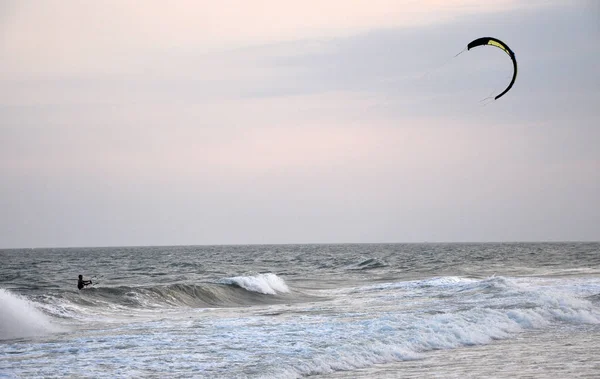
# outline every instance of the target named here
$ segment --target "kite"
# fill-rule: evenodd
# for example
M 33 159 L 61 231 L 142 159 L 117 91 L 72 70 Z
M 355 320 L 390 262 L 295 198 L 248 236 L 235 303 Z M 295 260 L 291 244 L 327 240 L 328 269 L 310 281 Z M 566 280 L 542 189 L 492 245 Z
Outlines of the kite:
M 494 101 L 501 97 L 511 89 L 516 79 L 517 73 L 517 65 L 516 58 L 514 53 L 506 44 L 499 40 L 495 38 L 489 37 L 482 37 L 474 40 L 468 44 L 467 49 L 468 50 L 475 47 L 482 46 L 493 46 L 497 47 L 501 49 L 509 55 L 512 61 L 514 70 L 512 78 L 507 88 L 498 95 L 494 97 Z

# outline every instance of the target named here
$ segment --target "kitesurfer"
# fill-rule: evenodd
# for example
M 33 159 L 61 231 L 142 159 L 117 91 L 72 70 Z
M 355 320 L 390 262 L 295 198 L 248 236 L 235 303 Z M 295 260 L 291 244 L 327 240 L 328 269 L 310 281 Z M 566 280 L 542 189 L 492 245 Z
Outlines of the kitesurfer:
M 78 285 L 77 285 L 79 290 L 83 289 L 85 286 L 93 284 L 91 280 L 83 280 L 83 276 L 81 275 L 79 275 L 78 278 Z

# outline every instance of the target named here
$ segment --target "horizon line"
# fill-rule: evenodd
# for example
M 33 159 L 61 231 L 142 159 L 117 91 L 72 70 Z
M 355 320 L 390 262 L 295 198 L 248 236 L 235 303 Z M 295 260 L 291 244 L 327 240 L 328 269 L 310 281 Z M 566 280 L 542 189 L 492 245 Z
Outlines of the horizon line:
M 430 241 L 396 242 L 315 242 L 301 243 L 297 242 L 293 243 L 224 243 L 202 244 L 174 244 L 142 245 L 106 245 L 84 246 L 59 246 L 37 247 L 0 247 L 0 251 L 9 250 L 39 250 L 62 249 L 91 249 L 114 248 L 136 248 L 159 247 L 214 247 L 221 246 L 225 247 L 244 246 L 288 246 L 311 245 L 402 245 L 429 244 L 433 245 L 440 244 L 556 244 L 579 243 L 600 243 L 600 240 L 520 240 L 508 240 L 506 241 Z

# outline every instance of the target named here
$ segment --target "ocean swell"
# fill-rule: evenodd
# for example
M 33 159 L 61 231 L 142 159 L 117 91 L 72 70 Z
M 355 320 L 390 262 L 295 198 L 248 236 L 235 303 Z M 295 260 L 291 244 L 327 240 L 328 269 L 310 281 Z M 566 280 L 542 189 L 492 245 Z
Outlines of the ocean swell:
M 90 287 L 80 291 L 67 291 L 50 293 L 38 296 L 34 299 L 45 312 L 55 317 L 64 318 L 84 318 L 91 313 L 116 314 L 123 311 L 185 307 L 192 308 L 235 307 L 297 301 L 301 295 L 292 293 L 283 279 L 274 274 L 269 273 L 250 276 L 242 276 L 222 279 L 215 282 L 210 282 L 194 284 L 181 283 L 145 286 Z
M 347 270 L 369 270 L 373 269 L 386 267 L 388 266 L 385 262 L 378 258 L 368 258 L 362 260 L 358 263 L 352 264 L 346 267 Z

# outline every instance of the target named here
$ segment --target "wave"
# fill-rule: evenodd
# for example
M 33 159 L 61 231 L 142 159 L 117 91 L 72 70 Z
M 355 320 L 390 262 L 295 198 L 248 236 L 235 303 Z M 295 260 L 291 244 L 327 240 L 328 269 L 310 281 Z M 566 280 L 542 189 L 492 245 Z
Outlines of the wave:
M 588 296 L 586 299 L 594 303 L 600 303 L 600 293 L 597 294 Z
M 0 308 L 0 340 L 30 337 L 61 331 L 60 327 L 52 323 L 51 319 L 40 310 L 36 306 L 33 302 L 19 295 L 13 293 L 6 289 L 0 288 L 0 304 L 3 304 Z
M 136 311 L 187 308 L 237 307 L 295 302 L 308 297 L 300 293 L 292 293 L 283 279 L 271 273 L 248 276 L 240 276 L 225 278 L 212 283 L 186 284 L 182 283 L 133 287 L 129 286 L 106 287 L 98 286 L 88 287 L 80 291 L 52 291 L 42 294 L 25 297 L 0 288 L 0 340 L 39 336 L 65 330 L 63 326 L 69 320 L 83 322 L 103 320 L 109 321 L 122 316 L 129 316 Z
M 358 263 L 354 264 L 352 264 L 346 267 L 347 270 L 369 270 L 379 268 L 386 267 L 389 265 L 388 264 L 381 260 L 377 258 L 367 258 L 369 259 L 365 259 Z
M 340 322 L 334 318 L 324 318 L 319 322 L 313 322 L 303 333 L 318 336 L 321 349 L 307 360 L 289 363 L 270 374 L 279 377 L 299 378 L 305 376 L 330 374 L 336 371 L 350 371 L 375 365 L 422 358 L 424 353 L 436 350 L 488 344 L 496 340 L 512 338 L 518 334 L 529 330 L 558 327 L 562 324 L 571 325 L 600 324 L 600 310 L 594 302 L 597 295 L 587 298 L 581 298 L 571 292 L 559 290 L 555 287 L 533 283 L 527 280 L 521 281 L 515 278 L 493 277 L 481 280 L 456 277 L 442 277 L 416 281 L 390 283 L 354 288 L 349 294 L 356 293 L 360 299 L 369 294 L 370 309 L 396 309 L 392 312 L 379 312 L 359 314 L 347 313 Z M 439 300 L 439 293 L 448 294 L 447 298 Z M 336 341 L 333 345 L 326 345 L 327 340 Z M 394 307 L 396 303 L 404 303 L 400 308 Z
M 271 273 L 264 274 L 259 274 L 255 276 L 241 276 L 230 278 L 221 279 L 220 283 L 230 285 L 238 286 L 252 292 L 254 292 L 271 295 L 275 295 L 278 293 L 289 293 L 290 291 L 285 281 L 276 275 Z
M 183 307 L 200 308 L 225 307 L 235 307 L 300 301 L 305 295 L 292 292 L 283 279 L 271 273 L 248 276 L 239 276 L 221 279 L 215 282 L 192 284 L 181 283 L 160 285 L 142 286 L 128 286 L 106 287 L 100 286 L 88 287 L 80 291 L 66 291 L 40 295 L 34 299 L 44 311 L 52 316 L 60 318 L 86 318 L 92 308 L 94 314 L 101 312 L 110 314 L 138 309 L 157 309 Z

